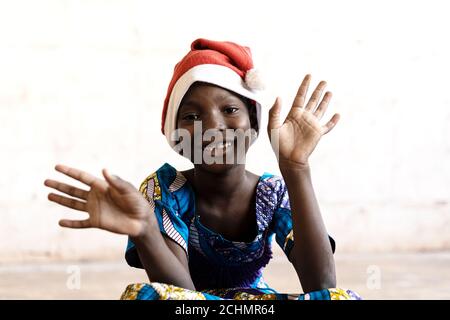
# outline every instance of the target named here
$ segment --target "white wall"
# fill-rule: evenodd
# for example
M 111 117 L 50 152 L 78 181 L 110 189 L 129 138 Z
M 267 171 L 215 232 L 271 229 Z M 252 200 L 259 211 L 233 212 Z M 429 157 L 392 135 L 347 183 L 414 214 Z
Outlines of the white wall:
M 190 164 L 171 151 L 160 132 L 160 112 L 174 64 L 186 53 L 192 40 L 199 37 L 233 41 L 251 46 L 257 63 L 264 72 L 270 88 L 266 97 L 269 105 L 278 94 L 283 98 L 286 112 L 304 74 L 312 72 L 314 85 L 324 78 L 334 95 L 329 112 L 338 111 L 342 117 L 337 127 L 321 141 L 312 158 L 314 182 L 329 232 L 337 239 L 339 251 L 437 250 L 450 248 L 450 100 L 448 94 L 450 63 L 446 1 L 285 1 L 228 1 L 220 3 L 208 1 L 76 1 L 0 1 L 0 222 L 0 262 L 34 259 L 110 258 L 120 256 L 124 249 L 126 238 L 96 230 L 65 230 L 57 226 L 58 218 L 81 216 L 47 202 L 46 197 L 49 190 L 42 185 L 45 178 L 62 178 L 52 170 L 55 163 L 65 163 L 97 174 L 105 167 L 138 185 L 144 177 L 167 161 L 183 170 Z M 267 139 L 264 135 L 250 151 L 248 168 L 260 174 L 264 171 L 279 173 Z

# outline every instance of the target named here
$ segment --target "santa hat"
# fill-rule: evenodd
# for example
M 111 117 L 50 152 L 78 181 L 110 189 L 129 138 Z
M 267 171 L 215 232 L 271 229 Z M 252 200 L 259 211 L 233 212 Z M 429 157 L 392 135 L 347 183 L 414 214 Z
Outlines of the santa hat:
M 232 91 L 253 101 L 256 112 L 258 124 L 258 128 L 260 127 L 261 91 L 264 88 L 258 72 L 254 67 L 250 49 L 232 42 L 223 42 L 204 39 L 197 39 L 192 43 L 190 52 L 175 66 L 173 76 L 169 85 L 162 114 L 162 132 L 166 137 L 172 147 L 176 144 L 171 139 L 171 134 L 176 129 L 178 109 L 183 98 L 192 84 L 199 81 L 213 84 Z

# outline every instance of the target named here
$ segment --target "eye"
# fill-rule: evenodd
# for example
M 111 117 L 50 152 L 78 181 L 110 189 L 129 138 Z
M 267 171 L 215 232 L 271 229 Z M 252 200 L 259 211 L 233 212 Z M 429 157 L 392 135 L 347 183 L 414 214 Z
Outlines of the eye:
M 225 108 L 225 112 L 228 114 L 232 114 L 237 112 L 239 109 L 238 107 L 234 106 L 229 106 Z
M 189 121 L 194 121 L 199 119 L 199 116 L 196 114 L 188 114 L 182 117 L 184 118 L 181 119 Z

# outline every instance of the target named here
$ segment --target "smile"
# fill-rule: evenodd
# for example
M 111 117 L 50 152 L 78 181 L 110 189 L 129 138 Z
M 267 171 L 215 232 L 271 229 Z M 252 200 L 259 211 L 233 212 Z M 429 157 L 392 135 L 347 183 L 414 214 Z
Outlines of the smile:
M 205 147 L 204 150 L 208 152 L 211 152 L 216 149 L 221 150 L 222 150 L 231 146 L 232 144 L 232 142 L 220 142 L 216 143 L 212 143 Z

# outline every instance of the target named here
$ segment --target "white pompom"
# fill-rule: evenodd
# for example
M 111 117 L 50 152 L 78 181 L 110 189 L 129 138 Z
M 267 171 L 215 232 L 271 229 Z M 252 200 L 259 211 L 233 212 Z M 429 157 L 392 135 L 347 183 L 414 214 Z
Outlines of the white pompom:
M 265 89 L 264 81 L 263 80 L 260 71 L 254 68 L 247 71 L 245 77 L 245 82 L 248 88 L 249 88 L 253 90 L 261 90 Z

